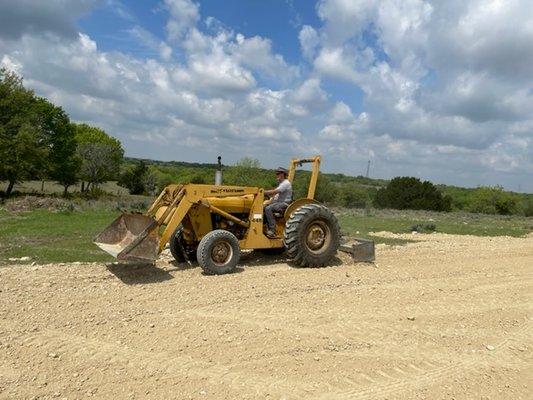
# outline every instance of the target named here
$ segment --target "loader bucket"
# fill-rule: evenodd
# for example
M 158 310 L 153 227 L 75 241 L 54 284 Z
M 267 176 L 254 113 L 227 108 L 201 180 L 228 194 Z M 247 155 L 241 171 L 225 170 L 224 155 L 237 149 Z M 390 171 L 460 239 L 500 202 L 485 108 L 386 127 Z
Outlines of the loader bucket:
M 156 261 L 159 251 L 159 246 L 158 225 L 153 218 L 140 214 L 123 214 L 116 219 L 102 232 L 94 239 L 94 243 L 103 250 L 119 260 L 124 261 L 151 262 Z

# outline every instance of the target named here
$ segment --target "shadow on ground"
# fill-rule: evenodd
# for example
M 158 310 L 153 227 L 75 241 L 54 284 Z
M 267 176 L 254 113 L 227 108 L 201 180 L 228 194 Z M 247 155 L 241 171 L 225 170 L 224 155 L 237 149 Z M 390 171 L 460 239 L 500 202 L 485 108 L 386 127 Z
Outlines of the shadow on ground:
M 130 285 L 143 284 L 158 283 L 173 279 L 173 277 L 168 270 L 164 270 L 155 266 L 154 264 L 132 264 L 115 263 L 111 264 L 105 264 L 108 270 L 124 283 Z
M 255 250 L 250 252 L 242 254 L 240 260 L 239 264 L 243 264 L 245 267 L 249 267 L 268 266 L 278 264 L 287 264 L 292 267 L 297 268 L 301 268 L 292 262 L 286 253 L 284 252 L 276 254 L 269 254 L 262 251 Z M 329 267 L 339 266 L 344 264 L 343 260 L 336 255 L 324 268 Z

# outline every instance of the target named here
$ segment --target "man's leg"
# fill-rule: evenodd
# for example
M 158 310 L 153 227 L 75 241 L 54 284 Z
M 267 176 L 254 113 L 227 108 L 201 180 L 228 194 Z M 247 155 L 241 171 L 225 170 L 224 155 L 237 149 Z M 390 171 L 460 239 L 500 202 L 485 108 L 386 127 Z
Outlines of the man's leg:
M 270 203 L 265 209 L 265 215 L 267 222 L 267 227 L 268 229 L 267 236 L 275 236 L 275 229 L 276 223 L 275 218 L 273 214 L 276 212 L 284 212 L 288 205 L 285 203 Z

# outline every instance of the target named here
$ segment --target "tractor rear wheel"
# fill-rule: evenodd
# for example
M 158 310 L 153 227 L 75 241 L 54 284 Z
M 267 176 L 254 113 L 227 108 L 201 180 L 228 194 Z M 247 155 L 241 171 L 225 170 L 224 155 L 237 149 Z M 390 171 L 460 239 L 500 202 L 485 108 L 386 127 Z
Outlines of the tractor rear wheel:
M 239 241 L 231 232 L 224 230 L 214 230 L 205 235 L 200 242 L 197 251 L 197 261 L 206 274 L 226 274 L 234 271 L 240 258 L 240 252 Z
M 326 207 L 320 204 L 307 204 L 302 206 L 293 212 L 286 223 L 284 235 L 284 244 L 288 254 L 295 264 L 302 267 L 321 267 L 327 265 L 334 256 L 340 245 L 340 228 L 337 220 L 333 213 Z
M 180 225 L 172 234 L 169 240 L 169 244 L 170 252 L 177 262 L 181 263 L 187 260 L 192 261 L 196 261 L 196 249 L 191 247 L 184 239 L 182 233 L 183 229 Z

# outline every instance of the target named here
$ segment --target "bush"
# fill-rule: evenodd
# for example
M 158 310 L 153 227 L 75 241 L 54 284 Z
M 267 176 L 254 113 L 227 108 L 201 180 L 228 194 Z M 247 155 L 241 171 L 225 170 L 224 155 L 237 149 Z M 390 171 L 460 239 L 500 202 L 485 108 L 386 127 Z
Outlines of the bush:
M 424 233 L 428 233 L 435 232 L 436 230 L 436 225 L 431 223 L 429 224 L 418 224 L 411 226 L 410 231 L 413 232 Z
M 390 181 L 386 187 L 377 191 L 374 205 L 379 208 L 408 209 L 428 210 L 437 211 L 451 211 L 451 198 L 448 196 L 443 196 L 439 190 L 429 181 L 421 182 L 418 178 L 410 177 L 396 177 Z
M 160 192 L 167 186 L 173 183 L 175 183 L 173 179 L 169 174 L 160 172 L 161 171 L 157 171 L 156 174 L 157 190 Z
M 337 205 L 338 190 L 336 186 L 323 174 L 319 174 L 317 181 L 317 185 L 315 194 L 314 198 L 318 201 L 325 204 L 332 205 Z M 308 188 L 308 185 L 305 187 Z
M 154 173 L 149 169 L 142 159 L 135 167 L 128 169 L 119 176 L 118 185 L 125 187 L 129 190 L 129 193 L 134 195 L 153 194 L 157 188 L 157 179 Z
M 494 187 L 480 187 L 473 191 L 469 199 L 467 206 L 467 210 L 471 212 L 478 213 L 491 214 L 508 215 L 516 213 L 518 204 L 516 196 L 511 193 L 504 191 L 502 187 L 498 186 Z
M 352 183 L 348 183 L 341 186 L 340 191 L 340 202 L 342 206 L 349 208 L 365 208 L 370 202 L 369 194 L 368 190 L 357 185 Z
M 206 182 L 203 176 L 199 174 L 193 176 L 190 181 L 191 184 L 206 184 Z
M 109 194 L 100 188 L 96 186 L 97 187 L 94 186 L 90 188 L 90 189 L 83 192 L 79 193 L 79 197 L 80 197 L 86 200 L 96 200 L 101 198 L 102 197 L 109 195 Z
M 533 200 L 531 200 L 525 204 L 524 209 L 524 215 L 527 217 L 533 217 Z

